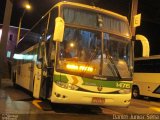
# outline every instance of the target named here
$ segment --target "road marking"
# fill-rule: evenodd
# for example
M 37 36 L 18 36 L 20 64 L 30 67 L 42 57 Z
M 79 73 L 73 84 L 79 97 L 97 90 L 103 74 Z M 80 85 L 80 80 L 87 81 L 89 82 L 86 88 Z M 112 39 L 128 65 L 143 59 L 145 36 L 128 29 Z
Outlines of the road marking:
M 149 107 L 149 109 L 156 110 L 154 111 L 160 112 L 160 108 L 156 107 Z
M 42 110 L 42 108 L 38 103 L 43 101 L 39 100 L 33 100 L 32 103 L 34 105 L 38 108 Z

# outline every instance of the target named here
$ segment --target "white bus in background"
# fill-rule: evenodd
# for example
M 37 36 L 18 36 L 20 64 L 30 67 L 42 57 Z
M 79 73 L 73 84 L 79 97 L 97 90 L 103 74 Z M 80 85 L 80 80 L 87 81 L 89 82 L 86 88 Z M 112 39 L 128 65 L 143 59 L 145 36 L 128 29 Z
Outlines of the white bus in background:
M 134 67 L 134 75 L 133 79 L 132 94 L 133 98 L 140 98 L 142 96 L 152 97 L 156 98 L 160 98 L 160 55 L 153 55 L 155 56 L 145 57 L 135 58 Z

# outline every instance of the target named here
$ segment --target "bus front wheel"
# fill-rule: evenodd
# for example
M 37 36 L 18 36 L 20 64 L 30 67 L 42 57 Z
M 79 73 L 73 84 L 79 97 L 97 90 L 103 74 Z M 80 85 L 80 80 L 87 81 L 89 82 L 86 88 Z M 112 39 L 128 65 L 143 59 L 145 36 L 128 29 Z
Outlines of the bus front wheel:
M 133 86 L 132 91 L 132 97 L 136 99 L 140 98 L 140 92 L 138 87 L 137 86 Z

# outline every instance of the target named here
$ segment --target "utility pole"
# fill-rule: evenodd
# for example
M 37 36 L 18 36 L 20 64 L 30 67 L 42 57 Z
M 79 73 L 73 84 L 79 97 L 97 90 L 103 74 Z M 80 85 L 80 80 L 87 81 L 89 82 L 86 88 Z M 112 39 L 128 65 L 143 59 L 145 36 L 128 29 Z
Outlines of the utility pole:
M 138 0 L 131 0 L 131 7 L 130 20 L 130 27 L 132 35 L 132 43 L 131 41 L 132 46 L 132 50 L 133 52 L 132 56 L 131 61 L 133 60 L 135 56 L 134 55 L 134 43 L 136 32 L 136 27 L 134 27 L 134 16 L 137 15 L 138 4 Z M 131 70 L 134 71 L 133 69 L 134 67 L 132 67 Z M 131 64 L 134 66 L 134 62 Z M 133 74 L 132 75 L 133 77 Z
M 16 46 L 20 40 L 21 30 L 22 22 L 25 12 L 25 11 L 24 9 L 22 16 L 21 18 L 20 16 L 19 27 L 18 28 L 17 39 Z
M 7 52 L 6 51 L 8 36 L 9 29 L 11 16 L 13 4 L 13 0 L 6 0 L 6 4 L 4 17 L 3 21 L 2 34 L 0 45 L 0 86 L 1 88 L 2 78 L 5 76 L 3 76 L 6 71 L 8 71 L 8 67 L 6 55 Z
M 136 32 L 136 27 L 134 27 L 133 23 L 134 25 L 134 16 L 137 15 L 138 4 L 138 0 L 132 0 L 131 14 L 130 19 L 130 24 L 132 35 L 133 36 L 135 36 Z
M 18 29 L 17 38 L 17 43 L 16 44 L 20 41 L 21 37 L 20 39 L 21 34 L 21 30 L 22 22 L 24 16 L 27 10 L 29 10 L 27 11 L 31 10 L 31 6 L 28 2 L 24 7 L 23 13 L 21 17 L 20 18 Z

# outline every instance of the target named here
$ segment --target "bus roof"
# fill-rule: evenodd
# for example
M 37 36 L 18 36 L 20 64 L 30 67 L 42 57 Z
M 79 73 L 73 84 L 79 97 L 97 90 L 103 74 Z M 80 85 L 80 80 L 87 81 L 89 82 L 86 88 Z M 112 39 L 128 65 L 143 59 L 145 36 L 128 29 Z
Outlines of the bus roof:
M 134 58 L 134 61 L 143 60 L 158 59 L 160 59 L 160 55 L 151 55 L 153 56 L 146 57 L 142 57 Z
M 64 1 L 60 2 L 54 5 L 53 6 L 50 10 L 47 10 L 49 11 L 45 13 L 41 18 L 41 19 L 39 19 L 32 27 L 29 31 L 30 31 L 38 24 L 40 20 L 44 18 L 47 14 L 48 15 L 53 8 L 64 5 L 71 5 L 79 7 L 81 7 L 93 10 L 106 14 L 113 16 L 126 22 L 128 22 L 128 21 L 127 17 L 111 11 L 107 10 L 97 7 L 84 4 L 73 2 Z M 22 37 L 18 43 L 18 45 L 21 41 L 22 39 Z M 24 37 L 26 34 L 23 36 Z
M 92 6 L 84 4 L 73 2 L 63 1 L 56 4 L 56 5 L 51 8 L 51 9 L 55 7 L 55 6 L 68 5 L 73 5 L 74 6 L 86 8 L 98 11 L 106 14 L 113 15 L 113 16 L 123 20 L 126 21 L 128 21 L 127 17 L 114 12 L 107 10 L 94 6 Z

